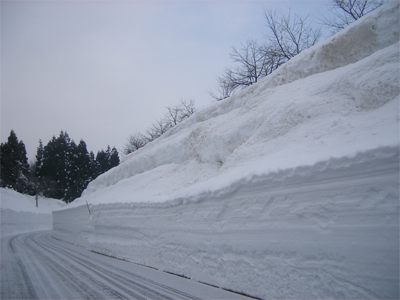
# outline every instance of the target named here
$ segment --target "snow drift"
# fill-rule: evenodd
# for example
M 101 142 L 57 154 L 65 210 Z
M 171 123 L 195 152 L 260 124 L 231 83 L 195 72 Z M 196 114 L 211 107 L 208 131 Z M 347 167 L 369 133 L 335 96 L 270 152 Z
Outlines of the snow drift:
M 8 189 L 0 188 L 1 235 L 3 236 L 13 234 L 33 231 L 36 230 L 48 230 L 52 228 L 52 210 L 65 206 L 65 203 L 59 200 L 44 198 L 39 196 L 38 203 L 38 207 L 36 207 L 36 200 L 34 196 L 23 195 L 12 190 Z
M 152 143 L 126 157 L 119 166 L 100 176 L 88 186 L 81 198 L 53 213 L 53 236 L 85 247 L 91 250 L 182 275 L 193 279 L 262 298 L 399 298 L 399 2 L 393 1 L 365 16 L 338 34 L 298 55 L 260 82 L 225 100 L 199 111 Z M 87 212 L 86 201 L 90 207 L 92 215 Z

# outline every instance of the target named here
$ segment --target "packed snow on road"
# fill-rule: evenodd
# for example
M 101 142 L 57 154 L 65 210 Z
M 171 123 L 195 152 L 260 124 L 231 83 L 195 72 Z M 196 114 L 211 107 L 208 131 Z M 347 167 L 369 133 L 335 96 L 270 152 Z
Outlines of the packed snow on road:
M 37 206 L 35 197 L 20 194 L 12 190 L 0 188 L 1 236 L 1 278 L 0 299 L 171 299 L 181 299 L 194 300 L 209 299 L 244 300 L 249 298 L 242 295 L 214 287 L 139 265 L 98 254 L 81 247 L 52 238 L 52 210 L 65 206 L 63 201 L 39 197 Z
M 108 257 L 88 251 L 81 247 L 51 238 L 51 230 L 46 231 L 37 231 L 1 237 L 1 299 L 156 299 L 185 299 L 190 300 L 211 299 L 244 300 L 249 298 L 213 287 L 146 267 Z
M 264 79 L 233 96 L 199 111 L 151 143 L 124 158 L 121 164 L 91 182 L 81 197 L 66 206 L 53 211 L 52 237 L 81 246 L 89 250 L 183 276 L 201 282 L 260 298 L 285 299 L 399 299 L 399 1 L 391 1 L 357 21 L 329 39 L 299 54 Z

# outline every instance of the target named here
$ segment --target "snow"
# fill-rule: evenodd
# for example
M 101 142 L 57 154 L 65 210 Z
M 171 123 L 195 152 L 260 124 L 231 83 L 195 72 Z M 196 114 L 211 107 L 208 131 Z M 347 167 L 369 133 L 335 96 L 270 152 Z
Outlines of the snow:
M 304 164 L 308 165 L 334 157 L 348 156 L 381 145 L 398 145 L 398 98 L 399 93 L 398 38 L 398 17 L 395 2 L 357 22 L 339 34 L 297 56 L 262 81 L 234 96 L 196 113 L 193 117 L 174 128 L 155 142 L 126 157 L 122 164 L 90 184 L 83 196 L 92 204 L 116 202 L 107 197 L 98 197 L 98 193 L 104 193 L 107 188 L 122 182 L 127 193 L 117 197 L 117 202 L 164 202 L 175 198 L 175 193 L 184 189 L 195 189 L 198 183 L 216 180 L 225 186 L 242 177 L 243 173 L 268 172 Z M 370 38 L 355 39 L 360 32 Z M 223 183 L 218 179 L 224 175 L 229 179 Z M 83 201 L 78 200 L 73 205 L 84 205 Z M 189 165 L 196 166 L 193 171 L 185 166 Z
M 392 1 L 362 18 L 331 38 L 299 54 L 266 78 L 235 95 L 198 112 L 156 140 L 124 158 L 121 164 L 91 182 L 80 198 L 62 208 L 53 211 L 53 236 L 85 247 L 91 250 L 155 268 L 183 275 L 192 279 L 262 298 L 308 299 L 313 298 L 399 298 L 399 1 Z
M 85 205 L 54 212 L 53 236 L 98 252 L 178 274 L 203 282 L 262 298 L 308 299 L 315 298 L 332 298 L 336 299 L 397 298 L 399 284 L 399 219 L 398 194 L 399 172 L 398 147 L 383 147 L 371 151 L 360 153 L 354 157 L 333 158 L 328 161 L 243 179 L 221 190 L 205 191 L 189 198 L 178 198 L 171 202 L 157 203 L 128 203 L 91 205 L 91 218 Z
M 51 237 L 51 230 L 46 230 L 1 237 L 1 299 L 108 299 L 112 300 L 121 299 L 189 299 L 196 300 L 205 299 L 250 300 L 246 297 L 156 270 L 125 261 L 115 259 L 89 251 L 81 247 L 55 239 Z
M 36 200 L 35 196 L 31 196 L 23 195 L 11 189 L 0 188 L 0 201 L 1 223 L 1 235 L 3 236 L 13 234 L 33 231 L 38 230 L 52 229 L 52 212 L 54 209 L 58 209 L 66 205 L 65 203 L 59 200 L 40 197 L 38 199 L 38 207 L 36 207 Z

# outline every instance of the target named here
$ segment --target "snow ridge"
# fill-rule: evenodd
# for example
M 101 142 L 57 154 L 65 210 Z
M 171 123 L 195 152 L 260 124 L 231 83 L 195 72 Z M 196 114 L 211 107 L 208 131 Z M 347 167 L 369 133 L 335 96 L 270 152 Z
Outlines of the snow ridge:
M 303 52 L 282 66 L 269 76 L 228 99 L 202 110 L 155 141 L 128 156 L 120 166 L 101 176 L 90 184 L 83 195 L 87 195 L 106 186 L 113 185 L 119 181 L 153 169 L 163 165 L 178 164 L 193 160 L 203 163 L 221 165 L 227 161 L 236 159 L 232 154 L 248 141 L 263 139 L 264 143 L 276 141 L 294 128 L 321 117 L 331 117 L 332 112 L 338 113 L 337 117 L 354 116 L 362 110 L 375 109 L 394 99 L 399 93 L 398 54 L 399 44 L 398 2 L 395 1 L 367 15 L 338 34 L 323 42 Z M 317 104 L 321 110 L 312 109 Z M 312 110 L 320 116 L 312 115 Z M 321 73 L 325 73 L 325 77 L 321 78 Z

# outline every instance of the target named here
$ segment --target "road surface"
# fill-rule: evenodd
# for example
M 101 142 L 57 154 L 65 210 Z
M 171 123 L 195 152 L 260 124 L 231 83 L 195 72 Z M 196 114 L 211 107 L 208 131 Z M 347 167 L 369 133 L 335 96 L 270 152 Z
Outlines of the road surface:
M 9 236 L 1 237 L 1 299 L 248 299 L 240 295 L 156 270 L 91 252 L 80 247 L 57 240 L 51 237 L 51 231 L 41 231 Z

